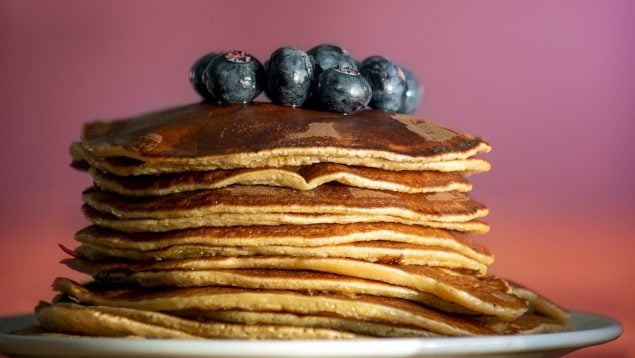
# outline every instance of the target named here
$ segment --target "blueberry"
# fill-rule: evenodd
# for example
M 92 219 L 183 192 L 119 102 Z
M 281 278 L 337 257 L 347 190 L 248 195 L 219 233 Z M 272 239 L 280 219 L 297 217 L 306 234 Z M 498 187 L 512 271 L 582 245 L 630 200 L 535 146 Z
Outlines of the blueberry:
M 215 52 L 210 52 L 197 60 L 192 66 L 189 73 L 189 79 L 196 92 L 200 95 L 207 100 L 213 100 L 213 98 L 209 92 L 203 80 L 203 74 L 206 68 L 211 60 L 219 54 Z
M 359 68 L 365 67 L 369 65 L 374 62 L 383 61 L 385 60 L 385 58 L 381 56 L 375 55 L 365 58 L 360 64 L 359 62 Z
M 346 113 L 353 113 L 365 109 L 371 99 L 372 91 L 368 81 L 355 70 L 348 67 L 329 68 L 321 74 L 318 79 L 316 89 L 316 98 L 324 109 L 335 112 Z
M 321 44 L 309 50 L 307 53 L 313 57 L 315 64 L 316 74 L 318 77 L 321 73 L 330 68 L 341 67 L 348 67 L 358 71 L 357 63 L 354 59 L 346 50 L 334 45 L 326 44 Z
M 359 72 L 368 80 L 372 89 L 372 97 L 369 104 L 371 108 L 380 109 L 385 111 L 396 112 L 401 108 L 402 97 L 406 87 L 406 82 L 404 73 L 400 68 L 389 60 L 379 56 L 373 56 L 363 61 Z
M 415 112 L 416 109 L 420 102 L 423 93 L 423 89 L 417 79 L 411 71 L 402 67 L 403 72 L 405 76 L 406 84 L 406 88 L 403 94 L 401 107 L 399 111 L 401 113 L 411 114 Z
M 310 95 L 312 83 L 314 79 L 314 65 L 312 57 L 301 50 L 290 47 L 283 47 L 278 49 L 272 54 L 267 66 L 266 95 L 275 103 L 296 106 L 304 104 Z
M 243 51 L 230 51 L 221 54 L 212 59 L 209 63 L 203 74 L 203 80 L 209 92 L 214 99 L 220 103 L 247 103 L 252 101 L 261 92 L 263 87 L 265 74 L 262 64 L 254 57 Z

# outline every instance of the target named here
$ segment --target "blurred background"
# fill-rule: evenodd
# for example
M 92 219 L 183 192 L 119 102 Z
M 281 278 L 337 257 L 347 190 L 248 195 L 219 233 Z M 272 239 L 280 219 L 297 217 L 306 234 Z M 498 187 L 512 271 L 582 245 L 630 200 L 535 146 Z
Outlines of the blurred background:
M 110 119 L 199 100 L 186 78 L 190 66 L 200 55 L 213 50 L 245 49 L 264 62 L 272 51 L 286 44 L 307 50 L 320 43 L 334 43 L 347 49 L 358 59 L 379 53 L 414 71 L 427 90 L 417 114 L 488 139 L 494 148 L 486 158 L 494 164 L 490 173 L 474 177 L 474 197 L 490 206 L 492 232 L 477 239 L 496 253 L 493 273 L 525 283 L 569 308 L 601 313 L 620 319 L 627 331 L 618 341 L 574 353 L 573 357 L 626 357 L 635 355 L 635 289 L 632 285 L 635 220 L 635 139 L 635 1 L 603 0 L 367 1 L 0 1 L 0 302 L 0 315 L 31 311 L 38 300 L 52 298 L 51 282 L 58 275 L 81 278 L 58 263 L 64 256 L 57 244 L 74 247 L 72 235 L 85 224 L 80 211 L 80 192 L 90 184 L 87 175 L 69 168 L 68 145 L 78 138 L 82 123 L 96 119 Z

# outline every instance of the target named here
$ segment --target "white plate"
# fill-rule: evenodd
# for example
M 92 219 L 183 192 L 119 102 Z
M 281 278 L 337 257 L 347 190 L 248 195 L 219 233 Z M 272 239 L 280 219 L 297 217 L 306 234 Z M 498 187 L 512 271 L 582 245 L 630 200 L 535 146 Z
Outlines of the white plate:
M 378 339 L 331 341 L 276 341 L 184 340 L 113 338 L 102 338 L 27 336 L 12 335 L 8 333 L 14 330 L 27 327 L 36 323 L 34 315 L 26 315 L 0 318 L 0 353 L 24 356 L 57 357 L 106 357 L 110 356 L 127 357 L 247 357 L 251 358 L 276 357 L 420 357 L 485 356 L 489 357 L 520 356 L 530 357 L 559 356 L 578 349 L 607 342 L 617 338 L 622 333 L 622 327 L 616 320 L 596 314 L 577 312 L 573 312 L 567 332 L 548 334 L 412 339 Z

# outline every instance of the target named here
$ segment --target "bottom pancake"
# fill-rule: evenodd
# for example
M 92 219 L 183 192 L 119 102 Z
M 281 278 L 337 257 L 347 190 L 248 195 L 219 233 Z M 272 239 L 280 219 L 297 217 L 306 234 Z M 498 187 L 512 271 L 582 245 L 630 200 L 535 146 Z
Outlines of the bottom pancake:
M 187 287 L 228 286 L 245 288 L 291 290 L 309 292 L 332 292 L 342 294 L 355 295 L 359 294 L 403 299 L 423 304 L 442 311 L 465 314 L 479 314 L 474 311 L 442 299 L 434 295 L 406 287 L 388 284 L 380 282 L 352 277 L 312 271 L 294 271 L 267 269 L 237 269 L 233 270 L 185 270 L 129 272 L 109 272 L 98 275 L 97 279 L 101 282 L 108 284 L 120 283 L 130 285 L 139 285 L 143 287 Z
M 65 296 L 58 296 L 54 304 L 42 303 L 36 308 L 37 317 L 44 329 L 50 333 L 111 337 L 128 337 L 193 339 L 202 338 L 243 339 L 344 339 L 368 337 L 431 337 L 453 333 L 457 335 L 486 334 L 532 334 L 558 332 L 565 329 L 568 313 L 535 292 L 518 285 L 513 286 L 520 295 L 530 297 L 529 311 L 513 321 L 506 321 L 490 316 L 476 316 L 446 315 L 393 299 L 371 298 L 362 295 L 350 297 L 323 293 L 311 295 L 288 291 L 230 289 L 221 287 L 210 287 L 203 289 L 160 290 L 150 291 L 131 288 L 86 288 L 66 279 L 58 279 L 55 285 Z
M 311 316 L 272 312 L 231 311 L 214 311 L 198 312 L 197 316 L 230 323 L 273 325 L 277 324 L 302 327 L 323 328 L 351 331 L 372 336 L 389 337 L 430 337 L 439 335 L 433 333 L 411 328 L 384 324 L 370 324 L 366 322 L 345 319 L 332 316 Z M 531 334 L 561 332 L 565 326 L 565 322 L 559 321 L 550 317 L 534 313 L 527 313 L 513 321 L 503 321 L 494 317 L 472 317 L 468 319 L 486 327 L 496 334 Z M 176 313 L 180 315 L 184 313 Z
M 172 312 L 173 315 L 188 317 L 196 317 L 208 319 L 215 321 L 252 325 L 275 325 L 305 327 L 328 329 L 351 332 L 359 334 L 377 337 L 433 337 L 439 335 L 428 331 L 390 324 L 383 324 L 343 318 L 336 315 L 299 315 L 290 313 L 268 312 L 240 311 L 225 310 L 223 311 L 196 311 Z
M 305 293 L 294 291 L 245 289 L 222 287 L 189 288 L 181 289 L 160 289 L 154 290 L 134 288 L 105 288 L 93 285 L 82 286 L 68 279 L 60 278 L 55 281 L 54 286 L 59 292 L 84 305 L 104 306 L 163 312 L 236 310 L 245 311 L 288 313 L 303 315 L 333 315 L 348 319 L 384 324 L 390 324 L 418 329 L 449 336 L 464 335 L 485 335 L 495 333 L 479 321 L 471 321 L 464 318 L 439 312 L 405 300 L 363 295 L 348 296 L 331 293 Z
M 509 293 L 509 286 L 505 281 L 494 277 L 481 277 L 444 269 L 426 267 L 382 264 L 342 258 L 312 258 L 251 256 L 253 257 L 216 257 L 192 260 L 170 260 L 159 262 L 145 262 L 133 263 L 126 261 L 92 261 L 80 258 L 62 261 L 73 269 L 97 277 L 108 277 L 114 271 L 119 271 L 139 282 L 149 279 L 151 274 L 138 274 L 139 272 L 160 271 L 174 271 L 164 276 L 172 276 L 173 280 L 181 280 L 196 281 L 198 286 L 218 284 L 216 277 L 195 271 L 208 270 L 254 269 L 273 269 L 313 271 L 371 280 L 409 288 L 434 295 L 444 300 L 483 314 L 496 316 L 508 320 L 512 320 L 527 312 L 526 302 Z
M 364 337 L 353 333 L 319 328 L 275 325 L 255 325 L 235 324 L 219 322 L 204 322 L 186 319 L 158 312 L 114 307 L 96 306 L 86 306 L 70 303 L 57 303 L 52 305 L 46 304 L 40 304 L 36 309 L 36 314 L 39 321 L 44 328 L 49 331 L 68 334 L 105 337 L 128 337 L 194 339 L 212 338 L 233 339 L 328 339 L 359 338 Z
M 512 289 L 512 294 L 528 302 L 530 311 L 553 319 L 559 322 L 567 322 L 570 316 L 569 312 L 547 298 L 528 288 L 516 282 L 509 282 Z

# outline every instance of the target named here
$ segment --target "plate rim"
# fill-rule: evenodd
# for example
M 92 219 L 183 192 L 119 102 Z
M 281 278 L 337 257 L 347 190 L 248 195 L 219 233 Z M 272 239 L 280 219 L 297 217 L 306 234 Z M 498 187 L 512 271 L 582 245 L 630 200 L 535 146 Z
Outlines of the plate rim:
M 61 356 L 52 349 L 43 350 L 43 345 L 64 350 L 64 356 L 97 356 L 123 354 L 162 356 L 173 355 L 176 347 L 186 345 L 188 350 L 182 353 L 190 357 L 259 357 L 275 355 L 281 357 L 340 357 L 344 356 L 359 357 L 382 357 L 387 356 L 402 357 L 431 354 L 437 355 L 523 353 L 541 351 L 558 351 L 569 352 L 586 347 L 606 343 L 617 339 L 623 332 L 623 325 L 614 318 L 600 314 L 573 310 L 571 314 L 570 325 L 576 325 L 584 322 L 591 327 L 575 328 L 565 332 L 519 335 L 418 338 L 388 338 L 332 341 L 318 340 L 283 341 L 275 340 L 191 340 L 83 337 L 60 337 L 24 336 L 9 334 L 7 331 L 26 327 L 27 323 L 31 324 L 36 321 L 34 314 L 22 314 L 0 317 L 0 354 L 35 354 L 52 357 Z M 98 345 L 99 353 L 95 350 Z

